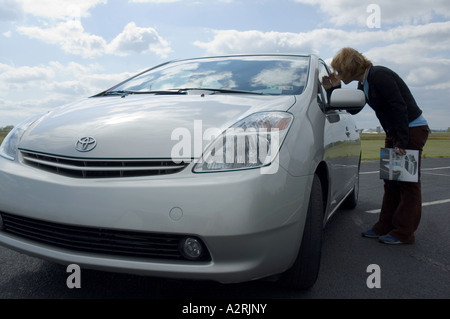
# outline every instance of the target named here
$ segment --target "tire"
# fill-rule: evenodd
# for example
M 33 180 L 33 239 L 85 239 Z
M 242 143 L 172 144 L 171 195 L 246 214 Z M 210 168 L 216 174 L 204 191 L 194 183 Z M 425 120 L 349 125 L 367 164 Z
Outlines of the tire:
M 315 283 L 317 279 L 320 267 L 322 244 L 323 220 L 324 213 L 323 209 L 324 205 L 323 202 L 321 182 L 318 176 L 314 175 L 307 215 L 301 245 L 297 256 L 293 266 L 280 276 L 279 283 L 282 285 L 289 288 L 306 290 L 312 287 Z

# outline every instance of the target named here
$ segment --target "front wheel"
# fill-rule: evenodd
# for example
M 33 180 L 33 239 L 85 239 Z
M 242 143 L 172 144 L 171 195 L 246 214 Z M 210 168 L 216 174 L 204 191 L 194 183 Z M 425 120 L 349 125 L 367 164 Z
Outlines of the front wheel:
M 324 205 L 323 200 L 321 182 L 318 176 L 314 175 L 307 215 L 301 245 L 297 257 L 292 267 L 283 274 L 279 280 L 281 284 L 287 287 L 297 289 L 310 289 L 315 283 L 318 276 L 320 266 L 322 243 L 323 221 L 323 209 Z

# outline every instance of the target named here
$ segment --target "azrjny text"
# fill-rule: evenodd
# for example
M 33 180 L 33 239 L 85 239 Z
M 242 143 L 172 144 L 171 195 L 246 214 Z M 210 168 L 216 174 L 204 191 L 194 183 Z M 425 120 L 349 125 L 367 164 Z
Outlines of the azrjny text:
M 227 304 L 226 307 L 220 307 L 213 305 L 195 305 L 189 302 L 189 305 L 183 306 L 182 311 L 183 314 L 204 314 L 208 315 L 212 317 L 217 313 L 234 314 L 242 314 L 246 315 L 259 314 L 264 314 L 267 306 L 267 304 L 242 304 L 238 303 L 232 304 Z

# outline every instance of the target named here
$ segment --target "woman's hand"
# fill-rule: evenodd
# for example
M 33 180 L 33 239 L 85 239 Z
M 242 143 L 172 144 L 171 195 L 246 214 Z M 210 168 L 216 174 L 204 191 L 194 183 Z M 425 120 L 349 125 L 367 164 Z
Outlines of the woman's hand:
M 340 79 L 338 79 L 335 73 L 332 73 L 328 76 L 323 76 L 322 79 L 322 83 L 323 87 L 327 90 L 333 87 L 337 87 L 340 86 L 341 82 Z
M 405 149 L 399 148 L 400 147 L 395 147 L 394 150 L 396 154 L 401 155 L 406 155 L 406 153 Z

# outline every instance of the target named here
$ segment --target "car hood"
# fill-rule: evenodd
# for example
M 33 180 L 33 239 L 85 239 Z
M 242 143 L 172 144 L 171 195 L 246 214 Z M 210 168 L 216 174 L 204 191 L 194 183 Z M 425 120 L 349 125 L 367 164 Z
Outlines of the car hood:
M 177 96 L 143 95 L 92 97 L 64 106 L 49 113 L 27 131 L 19 144 L 19 148 L 48 154 L 81 158 L 170 158 L 173 147 L 181 142 L 191 146 L 191 155 L 198 154 L 194 149 L 194 143 L 202 142 L 202 150 L 210 141 L 210 137 L 201 137 L 209 127 L 223 131 L 239 120 L 255 112 L 268 111 L 287 111 L 295 102 L 295 96 L 259 96 L 218 94 L 216 95 L 183 95 Z M 81 152 L 76 149 L 77 140 L 84 137 L 94 137 L 97 143 L 96 147 L 88 152 Z

